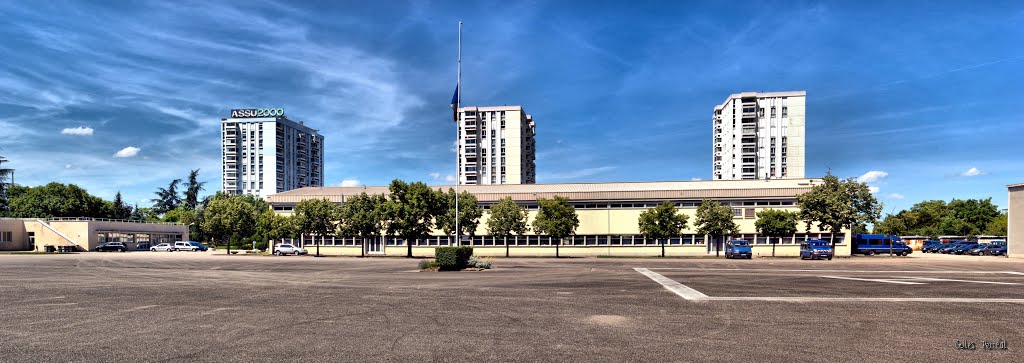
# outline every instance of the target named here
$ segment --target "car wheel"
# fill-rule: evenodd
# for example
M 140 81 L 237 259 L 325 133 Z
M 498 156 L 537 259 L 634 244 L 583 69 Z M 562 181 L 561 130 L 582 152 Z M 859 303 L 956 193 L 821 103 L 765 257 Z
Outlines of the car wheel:
M 980 251 L 979 250 L 978 255 L 981 256 L 985 255 L 985 252 L 984 251 Z
M 156 249 L 154 248 L 149 249 L 153 252 L 156 252 Z
M 832 257 L 830 257 L 826 258 L 830 261 L 832 260 Z
M 871 250 L 870 249 L 867 253 L 868 256 L 873 256 L 875 255 L 875 251 Z

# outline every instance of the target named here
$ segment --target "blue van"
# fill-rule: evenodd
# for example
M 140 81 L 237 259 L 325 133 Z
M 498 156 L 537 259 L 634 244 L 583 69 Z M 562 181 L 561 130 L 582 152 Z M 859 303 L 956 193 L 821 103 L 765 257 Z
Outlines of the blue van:
M 752 259 L 752 252 L 751 247 L 748 241 L 744 240 L 728 240 L 725 245 L 725 257 L 728 259 L 739 257 L 739 258 L 743 258 Z
M 800 254 L 800 259 L 820 259 L 824 258 L 830 260 L 835 255 L 829 242 L 821 239 L 812 239 L 810 240 L 806 240 L 801 243 Z
M 862 254 L 872 256 L 878 254 L 888 254 L 891 250 L 893 255 L 906 256 L 912 253 L 912 249 L 897 236 L 893 236 L 881 234 L 858 234 L 853 237 L 853 254 Z

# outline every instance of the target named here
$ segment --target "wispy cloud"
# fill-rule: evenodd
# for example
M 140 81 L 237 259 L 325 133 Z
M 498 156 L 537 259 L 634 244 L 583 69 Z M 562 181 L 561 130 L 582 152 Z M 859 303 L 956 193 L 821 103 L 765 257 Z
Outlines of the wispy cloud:
M 67 135 L 86 136 L 90 136 L 94 134 L 94 129 L 90 127 L 83 127 L 79 127 L 71 128 L 64 128 L 61 132 L 61 134 Z
M 114 157 L 119 158 L 125 158 L 134 157 L 138 155 L 141 149 L 133 146 L 129 146 L 120 150 L 114 154 Z
M 981 170 L 976 167 L 972 167 L 967 170 L 961 173 L 960 176 L 966 177 L 970 177 L 982 175 L 986 174 L 987 173 Z
M 888 172 L 882 171 L 873 170 L 865 173 L 857 178 L 857 181 L 864 183 L 873 183 L 878 181 L 888 176 Z
M 906 197 L 902 194 L 898 193 L 892 193 L 887 196 L 891 199 L 901 200 L 905 198 Z
M 360 186 L 363 184 L 357 179 L 345 179 L 338 184 L 338 186 L 345 187 L 353 187 Z

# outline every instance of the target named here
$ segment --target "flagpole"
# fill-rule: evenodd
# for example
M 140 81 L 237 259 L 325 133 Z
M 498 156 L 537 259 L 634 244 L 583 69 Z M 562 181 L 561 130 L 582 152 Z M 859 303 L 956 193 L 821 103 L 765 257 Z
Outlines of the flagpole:
M 460 19 L 459 23 L 458 42 L 457 81 L 456 96 L 456 129 L 457 133 L 456 144 L 456 159 L 457 157 L 455 180 L 455 223 L 456 237 L 455 246 L 461 245 L 461 233 L 459 225 L 459 191 L 461 164 L 460 145 L 461 135 L 460 131 L 461 127 L 461 117 L 458 117 L 459 113 L 458 109 L 461 107 L 461 37 L 462 23 Z

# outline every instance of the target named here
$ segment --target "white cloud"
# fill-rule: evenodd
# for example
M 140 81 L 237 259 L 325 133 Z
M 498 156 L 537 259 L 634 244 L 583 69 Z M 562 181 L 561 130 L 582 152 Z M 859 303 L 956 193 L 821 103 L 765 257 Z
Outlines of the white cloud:
M 128 146 L 115 153 L 113 157 L 122 158 L 133 157 L 137 155 L 142 149 L 132 146 Z
M 972 167 L 962 173 L 961 172 L 961 176 L 968 177 L 976 176 L 986 174 L 986 173 L 982 171 L 975 167 Z
M 441 178 L 441 174 L 438 172 L 432 172 L 429 174 L 433 180 L 438 180 Z
M 94 134 L 94 129 L 90 127 L 83 127 L 79 127 L 71 128 L 64 128 L 61 132 L 61 134 L 67 135 L 86 136 L 90 136 Z
M 446 182 L 455 182 L 455 177 L 452 175 L 446 175 L 444 179 L 445 179 Z
M 879 171 L 873 170 L 864 174 L 857 178 L 857 182 L 868 183 L 873 183 L 878 181 L 888 176 L 888 173 L 884 171 Z
M 65 169 L 71 169 L 72 167 L 72 165 L 70 164 L 66 164 L 65 167 Z
M 344 179 L 339 185 L 339 186 L 344 187 L 353 187 L 360 186 L 363 184 L 357 179 Z
M 880 189 L 879 187 L 875 186 L 869 186 L 869 191 L 873 194 L 878 193 Z
M 888 197 L 892 199 L 896 199 L 900 200 L 905 198 L 905 196 L 899 193 L 893 193 L 888 195 Z

